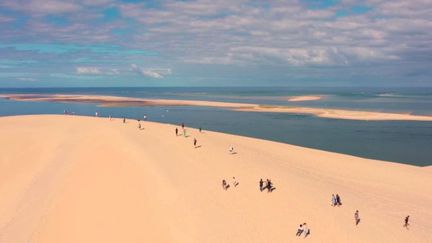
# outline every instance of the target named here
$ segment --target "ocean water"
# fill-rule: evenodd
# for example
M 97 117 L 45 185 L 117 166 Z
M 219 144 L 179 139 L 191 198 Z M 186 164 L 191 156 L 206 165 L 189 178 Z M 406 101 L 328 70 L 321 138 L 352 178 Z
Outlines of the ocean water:
M 369 158 L 423 166 L 432 164 L 432 122 L 410 121 L 356 121 L 320 118 L 308 115 L 276 113 L 237 112 L 217 108 L 199 107 L 99 107 L 94 104 L 60 103 L 48 102 L 25 102 L 0 99 L 0 115 L 39 114 L 62 114 L 65 109 L 81 115 L 93 115 L 96 111 L 103 116 L 127 117 L 141 120 L 144 114 L 153 121 L 176 124 L 184 122 L 188 126 L 270 140 Z M 54 88 L 32 89 L 0 89 L 0 93 L 77 94 L 90 94 L 150 98 L 183 99 L 225 101 L 251 103 L 336 108 L 390 112 L 401 112 L 432 115 L 432 88 L 281 88 L 231 87 L 229 88 Z M 287 96 L 322 95 L 322 100 L 291 103 L 287 101 Z

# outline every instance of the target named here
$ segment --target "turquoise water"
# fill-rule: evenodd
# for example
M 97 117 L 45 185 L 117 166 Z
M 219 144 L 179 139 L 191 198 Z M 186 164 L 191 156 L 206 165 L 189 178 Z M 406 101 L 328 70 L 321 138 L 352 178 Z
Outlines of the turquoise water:
M 104 116 L 109 115 L 141 119 L 145 113 L 150 120 L 168 123 L 185 123 L 189 126 L 271 140 L 308 147 L 354 155 L 362 157 L 378 159 L 423 166 L 432 164 L 432 122 L 406 121 L 356 121 L 318 118 L 313 116 L 277 113 L 238 112 L 214 108 L 196 107 L 98 107 L 93 104 L 84 104 L 41 102 L 20 102 L 0 99 L 0 115 L 37 114 L 61 114 L 65 109 L 83 115 L 93 115 L 95 111 Z M 296 102 L 294 105 L 299 106 L 337 108 L 391 112 L 403 112 L 432 115 L 432 89 L 428 88 L 415 89 L 411 88 L 388 89 L 378 88 L 223 88 L 51 88 L 49 89 L 0 89 L 0 93 L 57 93 L 80 94 L 95 94 L 150 98 L 187 99 L 245 102 L 264 104 L 293 105 L 286 100 L 286 96 L 305 95 L 323 95 L 324 99 L 316 101 Z

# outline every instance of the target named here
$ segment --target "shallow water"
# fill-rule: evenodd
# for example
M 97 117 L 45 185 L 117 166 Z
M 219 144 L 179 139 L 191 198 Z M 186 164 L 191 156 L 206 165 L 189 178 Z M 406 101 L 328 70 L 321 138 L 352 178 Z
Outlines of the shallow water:
M 73 111 L 77 114 L 92 115 L 97 111 L 102 116 L 128 117 L 142 120 L 144 113 L 153 121 L 169 123 L 185 123 L 189 126 L 271 140 L 303 146 L 365 157 L 423 166 L 432 164 L 432 122 L 406 121 L 356 121 L 320 118 L 312 116 L 276 113 L 237 112 L 215 108 L 199 107 L 98 107 L 93 104 L 84 104 L 41 102 L 23 102 L 0 99 L 0 115 L 37 114 L 61 114 L 64 110 Z M 416 114 L 432 114 L 432 89 L 389 89 L 367 88 L 214 88 L 56 88 L 54 89 L 0 89 L 0 93 L 52 93 L 97 94 L 135 97 L 229 101 L 316 107 L 324 107 L 395 112 L 408 112 Z M 324 95 L 323 100 L 289 103 L 285 97 L 298 95 Z

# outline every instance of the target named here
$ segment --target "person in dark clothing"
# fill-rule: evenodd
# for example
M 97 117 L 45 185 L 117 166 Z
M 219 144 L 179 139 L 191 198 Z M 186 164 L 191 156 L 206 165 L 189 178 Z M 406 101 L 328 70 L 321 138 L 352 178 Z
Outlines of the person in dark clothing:
M 228 185 L 225 179 L 223 179 L 222 182 L 223 189 L 226 190 L 230 187 L 229 183 Z
M 409 225 L 409 218 L 410 216 L 409 215 L 405 217 L 404 223 L 404 227 L 408 229 Z
M 360 222 L 359 212 L 357 209 L 354 216 L 355 218 L 356 227 Z
M 123 123 L 126 123 L 126 118 L 124 116 L 123 121 Z
M 202 128 L 200 126 L 199 128 L 199 132 L 201 133 L 202 132 Z
M 195 148 L 197 145 L 197 140 L 198 139 L 194 138 L 194 142 L 193 143 Z
M 304 229 L 303 228 L 303 224 L 300 224 L 298 229 L 296 233 L 296 236 L 301 236 L 302 232 L 303 234 Z
M 262 192 L 264 188 L 264 180 L 263 182 L 262 177 L 259 182 L 260 191 Z
M 342 205 L 340 197 L 337 193 L 336 196 L 336 204 L 337 206 L 341 206 Z
M 274 188 L 271 180 L 267 179 L 267 182 L 266 187 L 268 191 L 268 193 L 273 191 L 275 188 Z
M 177 137 L 178 135 L 178 128 L 175 128 L 175 133 Z

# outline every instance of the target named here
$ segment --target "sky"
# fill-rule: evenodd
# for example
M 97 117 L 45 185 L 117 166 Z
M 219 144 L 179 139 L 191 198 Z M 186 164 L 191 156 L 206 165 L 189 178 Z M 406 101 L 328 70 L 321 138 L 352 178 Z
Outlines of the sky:
M 65 87 L 138 86 L 329 86 L 432 87 L 432 0 L 296 0 L 277 1 L 255 0 L 185 0 L 181 1 L 137 0 L 0 0 L 0 87 Z

